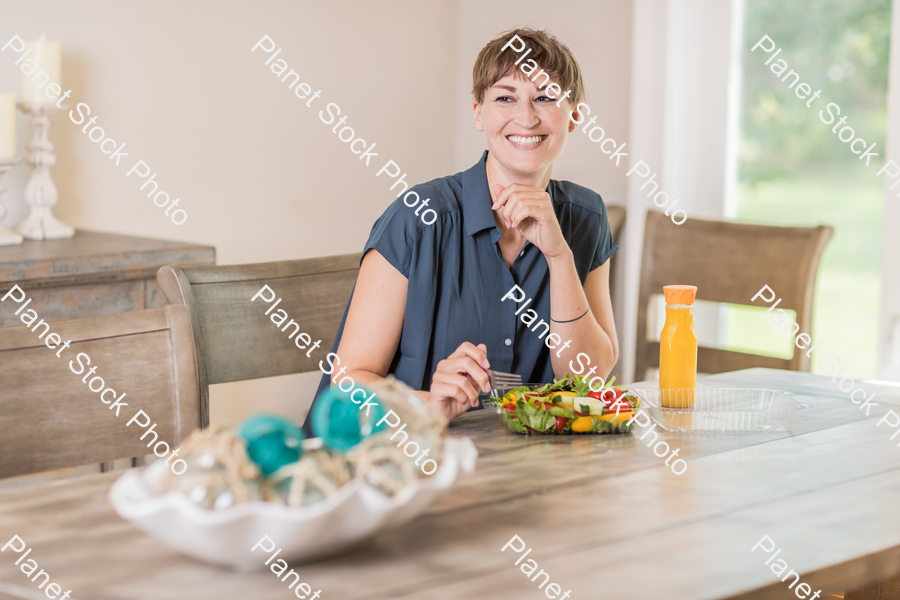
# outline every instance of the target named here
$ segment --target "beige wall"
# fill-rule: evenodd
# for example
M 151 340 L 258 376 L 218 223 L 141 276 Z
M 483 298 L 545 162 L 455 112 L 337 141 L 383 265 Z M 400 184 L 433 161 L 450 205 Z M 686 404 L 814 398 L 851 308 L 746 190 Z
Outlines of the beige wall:
M 74 90 L 68 102 L 86 101 L 113 138 L 127 143 L 130 159 L 141 158 L 150 164 L 163 188 L 179 196 L 190 217 L 183 226 L 175 226 L 140 192 L 134 175 L 126 180 L 126 164 L 116 169 L 66 116 L 55 117 L 52 135 L 60 162 L 53 172 L 61 194 L 57 215 L 77 227 L 215 244 L 221 263 L 256 262 L 358 251 L 374 220 L 390 202 L 385 177 L 374 177 L 381 164 L 365 167 L 318 117 L 318 110 L 333 100 L 364 139 L 377 143 L 378 160 L 394 159 L 416 180 L 444 175 L 452 157 L 451 124 L 443 117 L 453 109 L 455 10 L 453 2 L 380 2 L 274 2 L 267 6 L 246 2 L 180 2 L 165 0 L 146 3 L 99 1 L 17 3 L 17 8 L 4 10 L 0 38 L 6 42 L 14 33 L 31 40 L 42 33 L 63 43 L 63 88 Z M 264 65 L 267 55 L 249 49 L 266 33 L 284 49 L 280 54 L 321 96 L 308 108 Z M 0 89 L 18 91 L 20 78 L 12 52 L 0 53 Z M 11 180 L 9 223 L 25 216 L 21 196 L 27 169 L 22 167 Z M 19 130 L 21 152 L 28 139 L 28 127 L 22 118 Z
M 140 3 L 89 0 L 76 2 L 44 1 L 6 6 L 0 26 L 0 46 L 15 34 L 25 39 L 48 38 L 63 42 L 62 87 L 73 90 L 69 103 L 87 102 L 110 137 L 127 144 L 128 159 L 117 169 L 65 114 L 55 117 L 50 139 L 57 145 L 58 164 L 52 171 L 61 195 L 56 215 L 78 228 L 214 244 L 221 265 L 359 252 L 376 218 L 394 198 L 387 177 L 374 175 L 389 157 L 399 164 L 414 184 L 472 166 L 485 143 L 471 125 L 469 91 L 472 62 L 480 47 L 498 32 L 522 24 L 551 28 L 573 49 L 586 73 L 591 108 L 603 115 L 614 137 L 628 137 L 631 2 L 495 2 L 484 4 L 468 0 L 353 2 L 177 2 L 168 0 Z M 301 419 L 319 377 L 316 373 L 212 387 L 212 421 L 235 420 L 264 409 Z M 612 203 L 624 202 L 624 168 L 617 169 L 581 134 L 574 136 L 554 176 L 591 186 Z M 139 157 L 151 166 L 162 189 L 179 197 L 190 218 L 177 227 L 139 191 L 140 181 L 124 174 Z M 278 55 L 321 95 L 309 109 L 263 64 L 269 56 L 249 49 L 266 33 L 284 50 Z M 336 102 L 358 135 L 375 144 L 379 156 L 367 169 L 317 116 L 328 102 Z M 29 170 L 23 166 L 7 177 L 8 226 L 26 215 L 22 194 Z M 0 91 L 19 91 L 20 74 L 11 51 L 0 53 Z M 19 117 L 20 156 L 31 134 L 24 117 Z

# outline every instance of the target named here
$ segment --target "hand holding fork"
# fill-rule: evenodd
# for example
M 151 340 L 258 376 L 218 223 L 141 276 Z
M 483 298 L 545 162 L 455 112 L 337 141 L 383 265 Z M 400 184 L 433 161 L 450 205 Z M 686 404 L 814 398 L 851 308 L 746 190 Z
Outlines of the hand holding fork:
M 490 365 L 486 353 L 487 349 L 484 344 L 474 345 L 465 341 L 447 358 L 439 362 L 432 379 L 430 390 L 431 400 L 434 405 L 444 416 L 449 421 L 471 408 L 479 406 L 479 392 L 490 393 L 492 389 L 499 389 L 492 383 Z M 512 381 L 501 377 L 497 382 L 507 384 Z

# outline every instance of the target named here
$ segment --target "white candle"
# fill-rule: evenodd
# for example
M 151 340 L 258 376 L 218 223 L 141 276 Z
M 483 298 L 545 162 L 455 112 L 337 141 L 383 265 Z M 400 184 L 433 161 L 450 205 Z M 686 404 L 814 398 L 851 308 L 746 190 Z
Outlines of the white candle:
M 22 72 L 22 102 L 29 104 L 49 104 L 54 103 L 59 95 L 60 84 L 60 41 L 46 41 L 42 35 L 40 40 L 30 41 L 25 41 L 25 59 L 20 65 Z
M 0 159 L 11 158 L 15 157 L 16 153 L 16 106 L 15 95 L 11 93 L 0 93 Z

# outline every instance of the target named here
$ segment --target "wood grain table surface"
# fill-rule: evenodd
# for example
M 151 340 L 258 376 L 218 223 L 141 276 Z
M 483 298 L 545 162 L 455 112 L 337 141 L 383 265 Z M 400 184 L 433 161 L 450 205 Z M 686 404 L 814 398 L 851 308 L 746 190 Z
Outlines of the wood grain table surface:
M 791 390 L 803 406 L 792 433 L 668 433 L 659 435 L 689 464 L 686 473 L 677 476 L 640 439 L 640 427 L 627 435 L 581 436 L 520 436 L 507 432 L 496 414 L 481 410 L 464 415 L 451 425 L 450 434 L 471 436 L 480 452 L 475 472 L 419 518 L 336 557 L 294 567 L 324 600 L 545 598 L 545 594 L 514 564 L 520 555 L 500 549 L 516 534 L 533 550 L 529 555 L 573 599 L 633 599 L 698 600 L 728 598 L 788 599 L 796 595 L 763 563 L 770 556 L 750 549 L 766 534 L 783 550 L 779 556 L 823 597 L 900 575 L 900 449 L 887 426 L 876 427 L 877 420 L 891 407 L 900 413 L 900 386 L 857 383 L 876 395 L 877 406 L 868 419 L 829 378 L 794 372 L 754 369 L 704 378 L 699 385 Z M 38 483 L 0 491 L 0 542 L 19 534 L 32 549 L 31 557 L 77 599 L 285 599 L 296 597 L 271 571 L 245 573 L 211 566 L 175 552 L 117 516 L 105 497 L 121 471 Z M 45 598 L 14 564 L 19 554 L 0 553 L 0 597 Z

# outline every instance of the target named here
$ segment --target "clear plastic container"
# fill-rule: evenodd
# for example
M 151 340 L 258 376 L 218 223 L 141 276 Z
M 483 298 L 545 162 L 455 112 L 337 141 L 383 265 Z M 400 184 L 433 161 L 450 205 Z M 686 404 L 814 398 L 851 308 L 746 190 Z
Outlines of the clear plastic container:
M 629 388 L 643 400 L 645 412 L 663 429 L 674 432 L 693 431 L 727 432 L 732 431 L 759 431 L 790 432 L 801 406 L 790 397 L 790 393 L 762 389 L 698 388 L 668 389 L 664 392 L 673 398 L 676 405 L 686 406 L 689 399 L 693 399 L 693 408 L 670 408 L 662 406 L 661 390 L 653 388 L 636 389 Z

